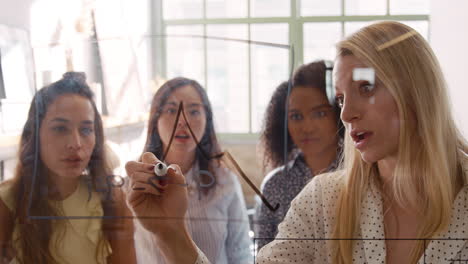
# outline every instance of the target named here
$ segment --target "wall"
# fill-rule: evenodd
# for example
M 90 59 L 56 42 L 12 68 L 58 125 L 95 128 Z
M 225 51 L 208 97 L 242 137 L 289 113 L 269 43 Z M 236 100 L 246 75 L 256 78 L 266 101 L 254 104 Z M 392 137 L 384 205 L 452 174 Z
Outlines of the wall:
M 455 119 L 465 137 L 468 138 L 468 114 L 466 101 L 468 97 L 467 77 L 468 73 L 468 29 L 468 1 L 464 0 L 431 0 L 430 26 L 431 24 L 430 42 L 440 62 L 448 83 Z
M 0 24 L 5 24 L 11 26 L 19 27 L 25 29 L 29 31 L 30 27 L 29 18 L 29 11 L 33 0 L 0 0 Z

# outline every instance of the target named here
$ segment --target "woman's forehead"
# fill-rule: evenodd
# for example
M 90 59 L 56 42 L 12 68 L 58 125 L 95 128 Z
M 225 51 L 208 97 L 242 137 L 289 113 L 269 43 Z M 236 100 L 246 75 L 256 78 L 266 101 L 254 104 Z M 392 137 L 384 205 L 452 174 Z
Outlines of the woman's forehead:
M 357 68 L 367 68 L 369 67 L 360 60 L 353 55 L 345 55 L 347 56 L 338 57 L 335 62 L 335 65 L 333 70 L 333 74 L 334 76 L 338 76 L 344 74 L 351 74 L 352 69 Z
M 55 118 L 59 116 L 70 120 L 79 119 L 94 120 L 95 113 L 91 103 L 87 98 L 77 95 L 68 94 L 57 97 L 48 107 L 47 112 L 45 118 L 48 119 Z
M 172 92 L 168 98 L 167 103 L 174 103 L 179 104 L 180 102 L 184 102 L 184 105 L 188 106 L 189 105 L 193 105 L 197 104 L 202 105 L 202 100 L 199 94 L 195 88 L 189 85 L 188 85 L 181 87 Z
M 362 80 L 366 80 L 374 84 L 375 78 L 375 70 L 365 64 L 354 56 L 352 55 L 348 55 L 341 57 L 337 58 L 333 71 L 333 80 L 336 89 L 340 84 L 342 82 L 348 82 Z

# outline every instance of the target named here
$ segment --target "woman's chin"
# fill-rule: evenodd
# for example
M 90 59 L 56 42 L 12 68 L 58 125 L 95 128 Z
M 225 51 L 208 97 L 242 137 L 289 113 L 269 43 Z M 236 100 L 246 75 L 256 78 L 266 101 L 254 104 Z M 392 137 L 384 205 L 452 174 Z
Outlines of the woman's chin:
M 366 163 L 371 164 L 377 162 L 378 160 L 375 155 L 372 155 L 374 154 L 367 152 L 369 151 L 363 151 L 365 152 L 360 152 L 361 156 L 361 159 Z

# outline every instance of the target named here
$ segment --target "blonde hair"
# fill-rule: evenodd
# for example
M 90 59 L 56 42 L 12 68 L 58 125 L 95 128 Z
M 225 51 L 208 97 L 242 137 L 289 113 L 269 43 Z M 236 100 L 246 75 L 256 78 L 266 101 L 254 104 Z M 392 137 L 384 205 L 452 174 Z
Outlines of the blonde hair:
M 463 171 L 462 166 L 463 152 L 467 152 L 467 144 L 457 129 L 452 118 L 445 81 L 438 62 L 429 45 L 422 36 L 406 25 L 396 22 L 385 21 L 370 25 L 351 35 L 337 44 L 338 57 L 353 55 L 362 62 L 375 70 L 376 75 L 393 96 L 398 108 L 400 119 L 400 130 L 398 156 L 391 189 L 395 202 L 402 207 L 417 210 L 425 215 L 418 231 L 418 238 L 425 239 L 433 238 L 445 230 L 450 221 L 452 204 L 463 183 Z M 344 164 L 345 176 L 337 207 L 337 216 L 333 236 L 339 239 L 332 242 L 333 263 L 351 263 L 353 248 L 353 240 L 339 240 L 357 237 L 360 233 L 359 222 L 362 200 L 370 185 L 375 183 L 381 188 L 382 186 L 376 164 L 367 164 L 361 158 L 359 153 L 354 147 L 348 133 L 345 137 Z M 424 251 L 424 241 L 418 240 L 412 252 L 411 263 L 416 263 Z

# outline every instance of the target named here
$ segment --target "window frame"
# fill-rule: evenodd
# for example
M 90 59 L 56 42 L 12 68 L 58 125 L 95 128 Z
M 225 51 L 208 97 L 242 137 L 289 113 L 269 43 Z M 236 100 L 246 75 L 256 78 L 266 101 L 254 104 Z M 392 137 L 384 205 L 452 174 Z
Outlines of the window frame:
M 429 14 L 416 14 L 394 15 L 390 15 L 390 2 L 393 0 L 386 0 L 386 15 L 345 15 L 345 5 L 347 0 L 341 0 L 341 15 L 337 16 L 300 16 L 301 4 L 301 0 L 290 0 L 290 16 L 282 17 L 251 17 L 251 0 L 247 0 L 247 17 L 241 18 L 207 18 L 206 9 L 206 0 L 202 0 L 203 5 L 202 10 L 202 18 L 196 19 L 163 19 L 163 6 L 162 1 L 171 1 L 169 0 L 158 0 L 153 3 L 152 34 L 165 36 L 167 26 L 200 25 L 203 27 L 203 33 L 206 37 L 207 25 L 231 24 L 232 25 L 240 24 L 247 25 L 247 35 L 249 40 L 251 35 L 251 24 L 264 24 L 277 23 L 288 24 L 289 43 L 294 49 L 294 65 L 291 65 L 292 60 L 289 58 L 288 70 L 292 67 L 296 68 L 304 63 L 304 33 L 303 29 L 305 23 L 336 22 L 341 23 L 341 37 L 345 37 L 345 22 L 366 22 L 378 20 L 411 21 L 428 21 L 428 41 L 430 33 L 430 19 Z M 155 75 L 164 78 L 167 76 L 166 67 L 166 39 L 162 38 L 154 38 L 153 49 L 153 67 Z M 248 90 L 249 94 L 248 98 L 249 104 L 249 132 L 245 133 L 220 133 L 225 138 L 244 138 L 244 135 L 251 135 L 247 138 L 257 138 L 259 133 L 252 131 L 252 79 L 251 75 L 252 59 L 251 49 L 248 47 Z M 204 79 L 199 81 L 204 84 L 205 89 L 209 89 L 205 82 L 208 80 L 207 61 L 207 39 L 203 38 L 204 63 L 203 67 Z

